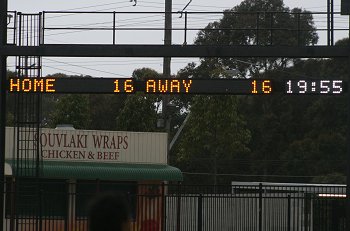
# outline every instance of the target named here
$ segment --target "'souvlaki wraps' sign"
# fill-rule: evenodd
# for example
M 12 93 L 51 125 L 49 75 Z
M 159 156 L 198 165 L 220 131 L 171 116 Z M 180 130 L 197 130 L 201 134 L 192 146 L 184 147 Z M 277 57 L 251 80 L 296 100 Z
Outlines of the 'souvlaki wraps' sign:
M 29 150 L 37 150 L 37 143 L 32 141 L 38 139 L 41 147 L 41 157 L 45 160 L 78 161 L 101 162 L 116 162 L 139 163 L 144 163 L 167 164 L 167 137 L 166 133 L 150 133 L 134 132 L 112 131 L 84 130 L 72 130 L 50 129 L 42 128 L 40 134 L 33 132 L 28 132 L 17 134 L 13 127 L 6 127 L 6 158 L 13 158 L 15 154 L 16 145 L 23 145 L 16 140 L 27 140 L 25 147 Z

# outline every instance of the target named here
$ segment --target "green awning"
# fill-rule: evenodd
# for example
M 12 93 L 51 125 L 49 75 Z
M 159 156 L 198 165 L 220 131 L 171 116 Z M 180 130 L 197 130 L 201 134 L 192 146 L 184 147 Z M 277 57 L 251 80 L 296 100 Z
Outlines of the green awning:
M 47 178 L 74 179 L 97 179 L 106 180 L 129 181 L 142 181 L 149 180 L 172 181 L 182 181 L 183 177 L 181 171 L 174 167 L 168 165 L 148 164 L 113 163 L 84 162 L 75 162 L 53 161 L 43 161 L 42 177 Z M 10 161 L 14 173 L 15 175 L 15 169 L 14 162 Z

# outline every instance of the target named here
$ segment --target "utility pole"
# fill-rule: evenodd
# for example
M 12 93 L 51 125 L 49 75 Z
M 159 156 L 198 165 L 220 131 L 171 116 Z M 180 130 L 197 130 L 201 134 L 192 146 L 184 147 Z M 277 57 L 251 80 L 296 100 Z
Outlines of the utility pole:
M 164 37 L 164 45 L 169 47 L 172 43 L 172 0 L 165 0 L 165 16 Z M 167 157 L 169 163 L 169 150 L 170 128 L 170 120 L 167 105 L 168 107 L 169 101 L 169 96 L 165 95 L 162 98 L 162 112 L 163 118 L 165 121 L 165 125 L 166 131 L 168 135 L 167 142 Z M 163 78 L 170 78 L 171 74 L 171 57 L 164 57 L 163 60 Z
M 7 55 L 0 53 L 0 195 L 0 229 L 4 228 L 3 224 L 4 220 L 4 179 L 5 152 L 5 141 L 6 111 L 6 86 L 7 64 Z M 7 0 L 0 0 L 0 48 L 4 48 L 7 43 Z

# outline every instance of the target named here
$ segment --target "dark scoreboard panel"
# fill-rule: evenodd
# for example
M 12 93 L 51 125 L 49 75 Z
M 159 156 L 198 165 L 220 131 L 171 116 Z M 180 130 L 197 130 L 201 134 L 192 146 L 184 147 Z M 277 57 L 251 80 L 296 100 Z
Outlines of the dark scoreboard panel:
M 23 92 L 58 93 L 135 93 L 135 86 L 134 88 L 135 81 L 132 79 L 120 79 L 98 78 L 10 78 L 8 84 L 8 91 L 11 93 L 19 92 Z
M 268 79 L 166 79 L 160 78 L 148 79 L 140 81 L 130 78 L 10 78 L 8 81 L 7 91 L 11 93 L 78 93 L 82 94 L 87 93 L 92 94 L 96 93 L 111 94 L 131 94 L 137 92 L 143 92 L 149 94 L 216 94 L 239 95 L 267 95 L 278 92 L 288 94 L 298 94 L 296 95 L 311 94 L 338 95 L 344 93 L 345 89 L 345 83 L 341 80 L 292 80 L 276 81 Z

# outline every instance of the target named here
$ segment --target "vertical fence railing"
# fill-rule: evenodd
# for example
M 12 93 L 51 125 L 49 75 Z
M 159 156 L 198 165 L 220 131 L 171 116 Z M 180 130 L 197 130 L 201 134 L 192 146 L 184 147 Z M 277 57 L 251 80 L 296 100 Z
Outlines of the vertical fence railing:
M 333 15 L 334 9 L 334 4 L 333 0 L 327 0 L 327 45 L 329 46 L 333 46 L 334 44 L 334 13 Z
M 184 28 L 184 43 L 182 44 L 186 45 L 187 43 L 187 31 L 188 17 L 187 11 L 183 12 L 185 13 L 185 17 Z
M 288 193 L 287 200 L 287 231 L 291 231 L 291 197 Z
M 220 31 L 220 33 L 230 30 L 230 36 L 236 34 L 240 36 L 244 35 L 254 40 L 253 43 L 247 45 L 295 45 L 295 42 L 298 46 L 303 45 L 302 39 L 305 37 L 307 27 L 303 26 L 310 20 L 305 15 L 317 16 L 318 25 L 315 28 L 316 32 L 327 32 L 327 45 L 334 45 L 334 33 L 346 30 L 340 26 L 334 27 L 341 23 L 335 24 L 335 19 L 340 20 L 334 16 L 340 14 L 331 7 L 332 12 L 273 12 L 269 11 L 265 12 L 237 12 L 233 11 L 217 12 L 181 12 L 184 16 L 184 22 L 179 24 L 175 22 L 172 31 L 184 31 L 182 44 L 189 44 L 189 32 L 196 31 L 211 32 Z M 111 39 L 106 43 L 115 45 L 123 42 L 123 32 L 134 32 L 140 33 L 154 31 L 166 31 L 163 27 L 154 26 L 154 21 L 150 20 L 149 24 L 133 23 L 125 23 L 124 25 L 116 22 L 124 19 L 122 18 L 126 15 L 137 18 L 138 14 L 147 14 L 156 16 L 160 14 L 166 14 L 163 12 L 118 12 L 114 11 L 110 12 L 77 12 L 52 11 L 42 11 L 42 40 L 41 44 L 47 43 L 45 38 L 52 35 L 78 35 L 83 32 L 93 32 L 100 33 L 103 31 L 112 31 Z M 203 14 L 213 15 L 232 15 L 233 20 L 245 22 L 244 24 L 234 24 L 219 28 L 219 27 L 208 28 L 206 24 L 200 25 L 195 21 L 191 22 L 197 18 L 188 16 Z M 64 26 L 57 25 L 59 19 L 63 17 L 71 15 L 79 19 L 79 13 L 82 15 L 105 15 L 110 21 L 112 17 L 112 21 L 107 27 L 103 22 L 94 23 L 90 26 L 76 24 Z M 291 24 L 283 22 L 286 13 L 296 20 Z M 229 45 L 242 45 L 237 41 L 230 41 Z M 279 38 L 282 33 L 284 37 L 294 38 L 281 40 Z M 116 35 L 117 31 L 120 36 L 121 40 L 117 39 Z M 51 34 L 52 31 L 62 31 L 56 34 Z M 77 41 L 82 41 L 77 44 L 84 44 L 80 37 Z M 179 14 L 179 12 L 172 12 L 172 14 Z M 327 22 L 321 23 L 322 19 Z M 82 20 L 86 16 L 81 16 Z M 103 23 L 103 27 L 98 25 Z M 218 45 L 214 43 L 211 45 Z
M 261 231 L 262 231 L 263 226 L 262 222 L 263 222 L 262 216 L 263 204 L 263 188 L 261 182 L 259 185 L 259 197 L 258 214 L 258 228 L 259 226 L 258 230 Z
M 113 15 L 113 45 L 117 44 L 116 43 L 116 13 L 114 10 Z
M 198 197 L 198 202 L 196 203 L 198 203 L 197 207 L 198 205 L 197 214 L 197 229 L 198 231 L 202 231 L 203 221 L 203 196 L 201 193 Z
M 27 180 L 25 186 L 16 187 L 17 182 L 8 179 L 6 190 L 5 212 L 6 218 L 5 223 L 8 231 L 17 231 L 36 230 L 55 231 L 59 230 L 70 231 L 88 231 L 87 221 L 86 204 L 97 195 L 97 187 L 102 192 L 113 189 L 124 189 L 128 196 L 133 213 L 132 225 L 132 231 L 143 230 L 152 227 L 158 227 L 157 230 L 172 231 L 206 231 L 219 230 L 236 231 L 257 230 L 268 231 L 272 230 L 287 231 L 346 231 L 344 214 L 345 208 L 344 187 L 284 187 L 258 185 L 254 186 L 241 185 L 232 187 L 228 186 L 216 186 L 217 193 L 213 194 L 214 186 L 195 186 L 160 184 L 135 184 L 119 182 L 101 182 L 99 187 L 97 181 L 76 183 L 57 180 L 41 180 L 37 187 L 29 187 L 32 183 Z M 18 199 L 13 196 L 21 192 L 29 197 Z M 35 192 L 39 193 L 39 200 L 31 200 Z M 229 188 L 234 190 L 228 193 Z
M 42 20 L 41 35 L 41 42 L 40 44 L 44 45 L 45 43 L 45 21 L 46 15 L 44 10 L 42 13 Z

